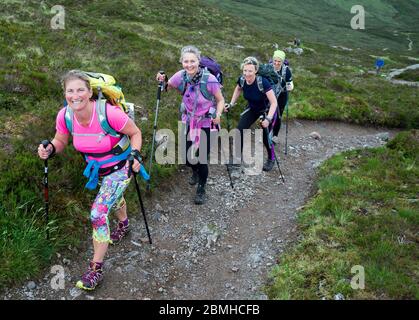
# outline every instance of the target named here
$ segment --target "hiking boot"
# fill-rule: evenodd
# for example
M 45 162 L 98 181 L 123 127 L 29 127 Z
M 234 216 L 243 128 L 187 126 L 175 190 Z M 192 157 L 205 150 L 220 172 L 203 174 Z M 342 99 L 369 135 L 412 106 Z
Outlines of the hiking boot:
M 118 222 L 118 224 L 117 228 L 113 231 L 112 232 L 110 236 L 111 244 L 117 244 L 128 234 L 129 230 L 128 218 L 125 223 L 121 221 Z
M 192 185 L 196 185 L 198 183 L 199 179 L 198 171 L 196 171 L 194 170 L 192 175 L 189 180 L 189 184 Z
M 90 262 L 88 270 L 84 273 L 81 279 L 76 283 L 76 287 L 80 288 L 81 289 L 90 291 L 95 289 L 102 281 L 103 280 L 103 276 L 102 263 L 99 264 L 94 262 Z
M 267 159 L 263 167 L 263 171 L 267 171 L 267 172 L 272 170 L 275 163 L 275 160 L 273 159 Z
M 194 204 L 200 205 L 204 203 L 205 201 L 205 185 L 203 185 L 199 184 L 197 188 L 196 194 L 194 202 L 196 203 Z

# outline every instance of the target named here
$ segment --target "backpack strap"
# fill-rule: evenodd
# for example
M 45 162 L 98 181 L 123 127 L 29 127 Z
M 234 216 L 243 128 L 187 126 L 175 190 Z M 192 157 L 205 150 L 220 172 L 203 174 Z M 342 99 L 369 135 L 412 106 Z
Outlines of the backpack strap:
M 263 83 L 262 81 L 262 77 L 260 76 L 256 76 L 257 85 L 259 90 L 260 90 L 260 92 L 264 93 Z M 242 75 L 239 80 L 239 85 L 242 89 L 243 88 L 245 80 L 245 79 Z
M 106 111 L 106 100 L 102 99 L 96 101 L 96 110 L 101 127 L 104 132 L 114 137 L 121 137 L 121 135 L 109 125 L 107 118 Z M 102 157 L 110 154 L 115 155 L 119 155 L 126 151 L 130 146 L 130 140 L 127 135 L 123 135 L 122 138 L 110 151 L 101 153 L 83 153 L 84 156 Z M 71 135 L 73 135 L 73 121 L 74 113 L 72 109 L 67 105 L 64 117 L 65 117 L 65 124 Z M 95 134 L 81 134 L 84 135 L 97 135 Z M 98 136 L 104 136 L 102 133 Z
M 242 76 L 241 76 L 239 81 L 239 85 L 242 89 L 243 88 L 245 80 L 246 79 Z
M 256 76 L 257 85 L 260 92 L 264 93 L 263 83 L 262 78 L 261 76 Z
M 73 135 L 73 119 L 74 113 L 72 109 L 67 105 L 64 117 L 66 126 L 71 135 Z
M 203 70 L 199 85 L 200 89 L 201 92 L 205 99 L 208 100 L 212 101 L 214 100 L 214 96 L 210 93 L 209 94 L 208 89 L 207 87 L 209 75 L 211 74 L 209 70 L 207 68 L 203 68 Z M 188 81 L 187 77 L 186 72 L 184 69 L 182 72 L 182 77 L 181 75 L 182 80 L 177 89 L 181 92 L 182 96 L 185 94 L 187 86 Z
M 186 72 L 187 71 L 183 70 L 181 76 L 182 81 L 181 82 L 177 88 L 178 90 L 181 93 L 182 97 L 185 93 L 187 85 L 187 77 Z
M 107 118 L 106 107 L 106 102 L 105 98 L 100 100 L 96 100 L 96 110 L 100 124 L 101 127 L 105 133 L 110 135 L 114 137 L 120 137 L 120 134 L 110 126 Z M 72 109 L 67 105 L 64 117 L 66 126 L 69 131 L 72 136 L 74 131 L 73 128 L 73 123 L 74 113 Z
M 282 75 L 281 73 L 282 79 L 284 79 L 285 82 L 286 80 L 286 72 L 288 68 L 288 66 L 283 64 L 282 69 Z
M 110 125 L 107 118 L 106 107 L 106 100 L 104 99 L 99 99 L 101 100 L 96 100 L 96 110 L 100 124 L 101 127 L 105 133 L 117 138 L 120 137 L 120 134 L 110 126 Z
M 205 99 L 213 101 L 214 100 L 214 96 L 210 93 L 208 92 L 207 83 L 208 85 L 208 80 L 210 73 L 210 71 L 206 68 L 204 68 L 203 71 L 200 81 L 200 90 Z

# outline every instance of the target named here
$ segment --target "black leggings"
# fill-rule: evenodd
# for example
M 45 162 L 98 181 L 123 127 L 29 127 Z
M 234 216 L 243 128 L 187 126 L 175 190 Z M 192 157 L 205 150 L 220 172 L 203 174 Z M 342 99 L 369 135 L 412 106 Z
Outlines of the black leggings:
M 239 123 L 237 128 L 240 132 L 241 146 L 240 154 L 242 154 L 243 148 L 243 130 L 245 129 L 249 129 L 254 122 L 259 119 L 260 115 L 264 114 L 262 113 L 264 112 L 256 112 L 248 107 L 242 114 L 240 118 Z M 263 130 L 263 142 L 268 154 L 269 159 L 274 159 L 274 154 L 269 144 L 267 135 L 266 134 L 266 130 Z M 271 129 L 271 125 L 267 128 L 269 132 Z
M 282 92 L 278 98 L 277 100 L 278 106 L 280 113 L 281 114 L 277 115 L 277 118 L 274 124 L 273 131 L 273 136 L 278 136 L 281 126 L 281 123 L 282 115 L 288 100 L 288 92 Z
M 208 166 L 208 159 L 210 152 L 210 128 L 201 128 L 201 130 L 205 132 L 206 136 L 206 155 L 204 163 L 200 163 L 198 159 L 198 163 L 194 164 L 190 164 L 188 157 L 186 157 L 186 165 L 192 168 L 192 170 L 198 173 L 199 179 L 199 184 L 201 185 L 205 185 L 207 181 L 209 171 Z M 187 139 L 186 142 L 186 150 L 189 154 L 190 151 L 189 151 L 192 145 L 192 141 L 191 141 Z M 205 148 L 204 143 L 201 139 L 199 148 L 197 154 L 198 157 L 199 155 L 199 149 L 201 149 L 201 146 Z M 189 134 L 189 127 L 188 125 L 187 133 L 185 138 L 187 138 Z

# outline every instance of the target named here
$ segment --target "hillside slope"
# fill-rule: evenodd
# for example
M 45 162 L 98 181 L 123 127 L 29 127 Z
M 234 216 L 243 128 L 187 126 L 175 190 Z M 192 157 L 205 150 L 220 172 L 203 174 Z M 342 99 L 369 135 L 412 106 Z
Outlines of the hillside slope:
M 43 215 L 42 183 L 43 163 L 36 157 L 36 148 L 40 140 L 53 137 L 55 116 L 63 101 L 59 78 L 67 70 L 76 68 L 113 74 L 123 88 L 126 98 L 137 105 L 137 122 L 143 133 L 143 156 L 148 160 L 157 85 L 153 75 L 163 68 L 169 75 L 179 69 L 179 50 L 185 44 L 195 44 L 206 54 L 215 57 L 224 67 L 226 98 L 230 98 L 240 71 L 239 66 L 244 57 L 254 55 L 266 62 L 272 54 L 274 43 L 286 43 L 291 34 L 277 35 L 271 34 L 217 8 L 209 8 L 203 1 L 185 0 L 180 3 L 162 0 L 83 1 L 73 0 L 65 2 L 65 29 L 51 29 L 53 1 L 24 1 L 6 0 L 2 3 L 0 19 L 0 175 L 0 285 L 24 279 L 29 274 L 35 274 L 48 262 L 55 251 L 71 244 L 77 245 L 87 231 L 82 227 L 88 224 L 88 211 L 94 192 L 84 192 L 85 180 L 81 173 L 82 159 L 72 148 L 50 161 L 50 213 L 52 242 L 45 241 L 45 221 Z M 311 119 L 333 119 L 367 125 L 381 125 L 397 127 L 419 127 L 418 89 L 393 85 L 381 78 L 367 72 L 371 68 L 374 51 L 358 50 L 349 52 L 332 48 L 325 44 L 305 41 L 305 53 L 300 56 L 288 54 L 294 72 L 296 88 L 291 97 L 290 113 L 292 117 Z M 158 126 L 176 130 L 179 95 L 174 92 L 163 95 Z M 156 166 L 153 183 L 157 186 L 176 170 L 175 166 Z M 410 61 L 401 55 L 392 53 L 387 56 L 386 67 L 405 67 Z M 241 101 L 231 116 L 235 122 L 244 106 Z M 136 201 L 132 192 L 128 201 Z
M 270 1 L 264 0 L 209 0 L 208 2 L 222 8 L 228 12 L 241 17 L 263 29 L 279 34 L 288 34 L 291 40 L 295 37 L 301 38 L 303 42 L 321 42 L 327 44 L 333 44 L 381 50 L 387 48 L 393 51 L 416 55 L 419 53 L 419 30 L 417 23 L 419 16 L 419 0 L 398 1 L 394 0 L 372 0 L 359 2 L 354 0 L 319 0 L 297 1 L 274 0 Z M 351 12 L 352 6 L 361 4 L 365 10 L 365 30 L 351 30 L 351 20 L 356 14 Z M 413 42 L 413 49 L 409 50 L 409 37 Z

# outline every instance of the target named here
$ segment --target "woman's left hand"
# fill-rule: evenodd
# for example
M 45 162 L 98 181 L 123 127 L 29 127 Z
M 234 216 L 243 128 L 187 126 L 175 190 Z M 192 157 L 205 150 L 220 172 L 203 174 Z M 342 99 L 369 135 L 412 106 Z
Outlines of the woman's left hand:
M 212 119 L 212 122 L 217 125 L 219 125 L 221 121 L 220 116 L 215 117 L 217 118 Z
M 269 121 L 265 119 L 265 121 L 264 119 L 261 123 L 261 126 L 264 128 L 268 128 L 270 123 L 269 122 Z
M 140 170 L 141 165 L 139 161 L 136 159 L 134 159 L 132 167 L 133 171 L 138 173 Z

